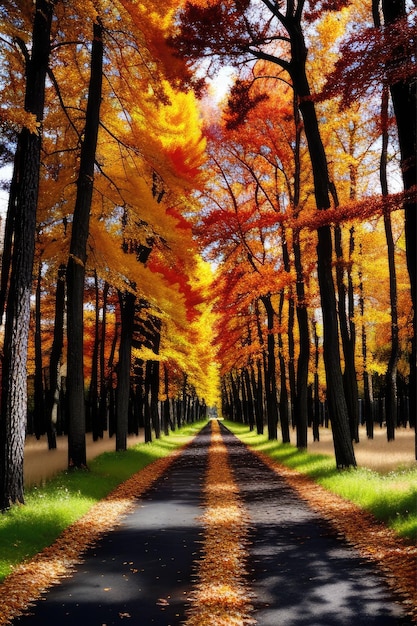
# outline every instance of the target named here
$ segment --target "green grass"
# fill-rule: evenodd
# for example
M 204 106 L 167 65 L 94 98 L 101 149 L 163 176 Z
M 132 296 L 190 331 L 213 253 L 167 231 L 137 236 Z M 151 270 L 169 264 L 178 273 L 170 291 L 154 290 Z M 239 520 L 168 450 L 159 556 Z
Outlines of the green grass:
M 89 462 L 89 470 L 78 470 L 60 473 L 40 487 L 31 487 L 25 494 L 25 505 L 16 505 L 6 512 L 0 515 L 0 581 L 9 574 L 13 566 L 33 556 L 55 540 L 64 529 L 81 517 L 97 502 L 103 498 L 121 483 L 153 461 L 166 456 L 185 443 L 187 437 L 195 434 L 201 429 L 205 422 L 188 425 L 160 439 L 147 444 L 138 444 L 130 448 L 125 452 L 106 452 Z
M 268 455 L 273 459 L 308 476 L 331 492 L 337 494 L 367 510 L 390 527 L 401 537 L 414 543 L 417 539 L 417 468 L 401 469 L 385 474 L 362 468 L 340 471 L 336 469 L 334 459 L 327 455 L 313 454 L 303 451 L 299 451 L 292 445 L 268 440 L 266 435 L 257 435 L 255 431 L 250 432 L 248 426 L 226 421 L 223 423 L 246 444 Z

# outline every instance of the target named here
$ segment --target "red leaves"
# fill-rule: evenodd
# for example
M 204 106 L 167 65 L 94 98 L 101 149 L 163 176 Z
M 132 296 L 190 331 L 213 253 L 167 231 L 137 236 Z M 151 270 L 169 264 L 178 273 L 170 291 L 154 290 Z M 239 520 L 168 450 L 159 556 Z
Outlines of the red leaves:
M 340 57 L 320 97 L 325 98 L 342 94 L 342 106 L 349 106 L 352 102 L 361 100 L 367 92 L 377 89 L 382 85 L 412 80 L 417 71 L 415 52 L 416 38 L 415 24 L 405 18 L 389 26 L 380 28 L 370 27 L 353 33 L 350 39 L 341 46 Z
M 248 44 L 249 37 L 243 17 L 243 13 L 249 4 L 248 0 L 235 2 L 231 0 L 223 2 L 215 2 L 202 5 L 187 3 L 185 7 L 180 13 L 180 29 L 178 34 L 169 38 L 168 42 L 174 49 L 178 55 L 190 61 L 202 58 L 226 56 L 231 60 L 242 55 Z
M 230 97 L 228 101 L 228 109 L 225 116 L 226 124 L 226 128 L 230 130 L 235 129 L 239 126 L 244 123 L 248 113 L 254 109 L 257 105 L 259 103 L 267 99 L 268 95 L 263 93 L 253 96 L 250 93 L 250 88 L 252 81 L 237 80 L 233 86 L 230 93 Z
M 339 11 L 344 8 L 351 4 L 351 0 L 323 0 L 320 2 L 314 2 L 310 3 L 311 8 L 305 12 L 305 16 L 307 21 L 314 21 L 322 16 L 323 12 L 328 11 Z

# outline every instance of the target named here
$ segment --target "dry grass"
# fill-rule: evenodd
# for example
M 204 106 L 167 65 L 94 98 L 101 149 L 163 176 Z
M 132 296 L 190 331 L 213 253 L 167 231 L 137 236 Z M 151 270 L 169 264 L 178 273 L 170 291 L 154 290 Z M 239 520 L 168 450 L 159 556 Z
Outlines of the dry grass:
M 368 468 L 381 473 L 387 473 L 396 469 L 402 468 L 415 467 L 416 463 L 415 454 L 415 435 L 414 430 L 402 428 L 396 430 L 396 437 L 394 441 L 388 442 L 386 436 L 386 430 L 375 426 L 374 439 L 367 439 L 365 426 L 360 428 L 360 443 L 354 445 L 355 453 L 358 466 Z M 312 432 L 309 429 L 308 448 L 308 452 L 315 453 L 334 455 L 334 451 L 331 430 L 323 428 L 320 431 L 320 442 L 313 442 Z
M 67 469 L 68 465 L 68 441 L 66 436 L 61 436 L 57 438 L 57 448 L 49 451 L 46 436 L 41 437 L 38 441 L 34 436 L 27 436 L 25 445 L 24 468 L 24 482 L 26 488 L 33 485 L 40 485 L 59 472 Z M 91 433 L 86 435 L 87 449 L 87 462 L 102 453 L 115 450 L 115 437 L 110 439 L 106 433 L 102 439 L 94 442 Z M 127 443 L 128 447 L 144 442 L 144 436 L 142 431 L 138 436 L 132 435 L 128 437 Z

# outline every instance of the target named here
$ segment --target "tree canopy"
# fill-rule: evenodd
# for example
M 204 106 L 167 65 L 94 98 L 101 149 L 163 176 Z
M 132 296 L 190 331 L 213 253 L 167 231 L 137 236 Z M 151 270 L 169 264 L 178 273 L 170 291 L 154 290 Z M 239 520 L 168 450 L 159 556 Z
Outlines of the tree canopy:
M 415 9 L 406 2 L 280 2 L 241 0 L 156 3 L 127 0 L 67 3 L 58 0 L 6 1 L 1 4 L 0 159 L 14 168 L 7 186 L 10 202 L 4 221 L 0 297 L 3 332 L 1 416 L 2 509 L 23 498 L 23 461 L 25 432 L 46 433 L 51 447 L 57 434 L 69 433 L 69 466 L 85 466 L 85 431 L 91 429 L 95 438 L 116 434 L 118 448 L 123 450 L 127 433 L 144 427 L 147 439 L 207 413 L 208 407 L 260 430 L 267 424 L 269 437 L 290 441 L 295 430 L 297 447 L 306 448 L 308 425 L 318 439 L 320 425 L 332 424 L 337 467 L 355 466 L 353 444 L 361 421 L 371 437 L 373 422 L 386 420 L 392 437 L 397 424 L 415 426 L 415 259 L 415 110 Z M 215 87 L 223 70 L 230 78 L 226 95 L 218 98 Z

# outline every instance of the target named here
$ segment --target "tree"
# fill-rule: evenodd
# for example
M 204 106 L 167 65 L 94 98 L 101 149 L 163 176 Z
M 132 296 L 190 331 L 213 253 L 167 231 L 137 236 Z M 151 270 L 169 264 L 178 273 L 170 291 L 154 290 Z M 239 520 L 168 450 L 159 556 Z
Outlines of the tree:
M 380 89 L 389 86 L 396 121 L 401 159 L 401 173 L 404 191 L 403 204 L 405 219 L 407 261 L 413 309 L 412 327 L 414 332 L 411 344 L 409 385 L 410 401 L 410 414 L 414 416 L 416 412 L 416 296 L 416 233 L 415 188 L 417 176 L 416 171 L 416 122 L 415 49 L 415 6 L 402 0 L 372 0 L 372 14 L 374 26 L 365 27 L 348 38 L 341 49 L 341 55 L 333 74 L 329 79 L 330 90 L 337 90 L 342 96 L 341 102 L 343 106 L 375 91 L 375 84 Z
M 417 142 L 417 122 L 415 113 L 417 106 L 417 94 L 415 76 L 393 78 L 390 84 L 390 91 L 396 119 L 401 157 L 401 167 L 404 189 L 407 192 L 417 185 L 417 168 L 416 164 Z M 407 259 L 413 307 L 413 337 L 411 347 L 409 387 L 410 401 L 410 415 L 415 416 L 417 411 L 417 395 L 416 391 L 417 379 L 417 259 L 416 251 L 417 237 L 417 221 L 415 201 L 408 199 L 404 203 Z M 407 20 L 406 0 L 382 0 L 382 9 L 386 25 L 394 29 L 404 27 Z M 395 67 L 400 63 L 406 65 L 410 62 L 410 52 L 405 44 L 394 47 L 390 64 Z M 372 12 L 376 13 L 380 1 L 374 0 Z M 415 419 L 416 437 L 416 459 L 417 457 L 417 422 Z
M 34 124 L 22 128 L 18 135 L 15 166 L 19 171 L 14 210 L 13 250 L 11 258 L 10 285 L 8 293 L 2 372 L 0 444 L 0 473 L 1 477 L 0 500 L 0 509 L 4 510 L 14 503 L 24 501 L 23 484 L 23 452 L 25 436 L 27 397 L 27 374 L 26 370 L 32 279 L 36 225 L 36 212 L 38 198 L 44 104 L 45 82 L 50 52 L 50 36 L 54 2 L 47 0 L 37 0 L 34 9 L 31 51 L 30 55 L 21 39 L 17 40 L 26 59 L 26 80 L 24 110 L 33 117 Z
M 72 224 L 70 251 L 66 272 L 67 292 L 67 369 L 68 417 L 68 467 L 86 467 L 84 374 L 83 359 L 84 350 L 83 341 L 83 313 L 85 268 L 87 257 L 87 243 L 89 232 L 89 224 L 94 182 L 94 171 L 99 127 L 102 92 L 103 52 L 103 27 L 98 19 L 93 26 L 93 38 L 91 50 L 91 71 L 85 122 L 80 158 L 80 164 L 77 183 L 77 192 Z
M 330 208 L 332 184 L 330 180 L 325 153 L 306 69 L 307 49 L 304 36 L 303 21 L 304 2 L 286 2 L 285 7 L 263 0 L 264 9 L 255 7 L 250 2 L 242 3 L 238 2 L 215 3 L 203 8 L 189 3 L 180 15 L 181 23 L 180 33 L 172 38 L 172 42 L 186 58 L 193 60 L 209 56 L 220 58 L 237 66 L 243 63 L 250 64 L 256 59 L 261 59 L 288 73 L 302 114 L 313 174 L 315 199 L 318 210 L 324 211 Z M 338 325 L 335 290 L 332 272 L 332 256 L 333 250 L 330 224 L 318 227 L 318 273 L 324 329 L 324 353 L 327 381 L 328 400 L 331 414 L 337 467 L 346 467 L 356 465 L 348 424 L 347 410 L 340 362 Z M 315 7 L 316 16 L 320 10 L 345 6 L 345 2 L 328 4 L 324 2 Z M 245 107 L 250 99 L 246 96 L 246 101 Z

